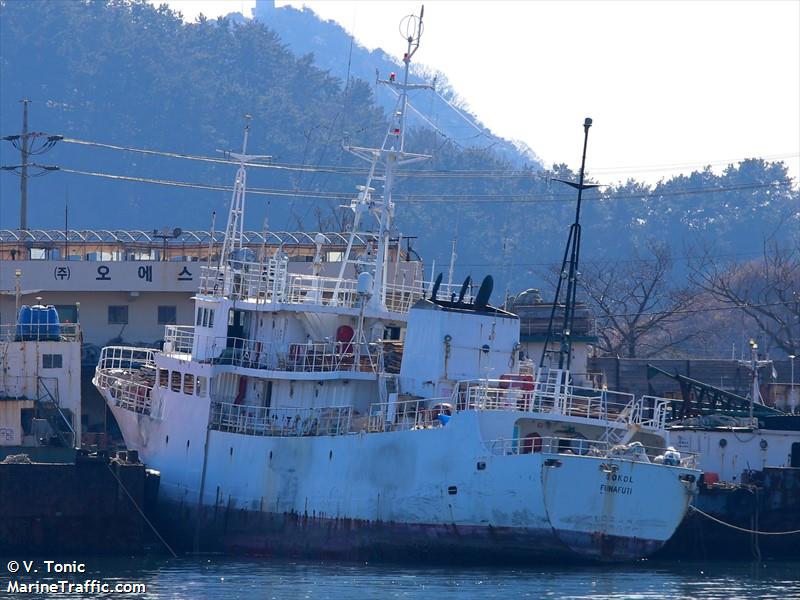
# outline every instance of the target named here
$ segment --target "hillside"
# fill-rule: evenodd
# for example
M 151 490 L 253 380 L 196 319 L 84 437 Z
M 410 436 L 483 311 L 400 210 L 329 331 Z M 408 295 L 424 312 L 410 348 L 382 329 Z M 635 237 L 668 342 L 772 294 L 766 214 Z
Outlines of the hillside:
M 346 83 L 310 54 L 296 55 L 276 31 L 255 20 L 238 24 L 226 19 L 185 24 L 175 13 L 140 0 L 0 2 L 0 103 L 2 136 L 20 132 L 20 98 L 31 98 L 31 130 L 124 146 L 205 155 L 241 146 L 242 114 L 253 115 L 250 152 L 273 155 L 275 162 L 340 167 L 363 166 L 340 148 L 344 140 L 360 145 L 376 145 L 386 126 L 384 107 L 374 99 L 374 84 L 355 78 Z M 562 164 L 545 171 L 536 166 L 521 169 L 491 148 L 466 147 L 420 125 L 410 133 L 406 148 L 434 156 L 416 169 L 436 172 L 399 181 L 397 223 L 403 234 L 419 236 L 415 247 L 428 263 L 446 264 L 452 237 L 458 237 L 459 277 L 494 272 L 501 290 L 512 280 L 511 290 L 537 285 L 547 265 L 559 260 L 574 207 L 574 192 L 552 178 L 575 179 Z M 647 186 L 633 180 L 589 194 L 583 216 L 584 261 L 623 257 L 652 238 L 669 242 L 676 257 L 701 240 L 722 255 L 741 256 L 759 252 L 764 234 L 787 235 L 798 227 L 798 191 L 788 180 L 785 165 L 753 158 L 717 174 L 708 169 Z M 209 228 L 212 210 L 224 213 L 229 194 L 224 192 L 159 186 L 51 172 L 30 182 L 30 225 L 39 228 L 62 228 L 68 198 L 71 228 Z M 249 186 L 289 191 L 283 196 L 249 196 L 247 228 L 262 229 L 266 216 L 271 229 L 315 228 L 332 224 L 341 199 L 319 200 L 306 192 L 352 193 L 362 178 L 334 173 L 252 169 Z M 86 171 L 230 186 L 234 172 L 231 166 L 142 155 L 61 142 L 49 153 L 35 157 L 38 162 Z M 18 179 L 6 170 L 0 174 L 0 229 L 18 226 Z M 1 144 L 0 164 L 17 164 L 20 155 L 7 143 Z M 583 115 L 576 115 L 575 131 L 565 132 L 579 140 Z M 323 37 L 331 25 L 322 23 L 314 38 Z M 466 176 L 464 171 L 480 171 L 484 177 Z

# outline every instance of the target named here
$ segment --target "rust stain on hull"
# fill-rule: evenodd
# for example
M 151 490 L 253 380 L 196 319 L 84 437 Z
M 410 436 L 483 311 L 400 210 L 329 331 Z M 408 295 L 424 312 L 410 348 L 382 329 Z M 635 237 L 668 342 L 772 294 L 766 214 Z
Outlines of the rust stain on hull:
M 619 561 L 634 560 L 653 553 L 664 544 L 659 541 L 566 531 L 554 531 L 548 528 L 501 527 L 445 524 L 414 524 L 325 517 L 294 513 L 277 514 L 237 509 L 205 509 L 198 524 L 196 510 L 184 507 L 179 512 L 174 505 L 162 510 L 164 526 L 179 545 L 182 540 L 186 551 L 196 527 L 200 534 L 200 550 L 206 552 L 219 551 L 235 554 L 300 558 L 375 561 L 491 562 L 538 563 L 550 561 Z

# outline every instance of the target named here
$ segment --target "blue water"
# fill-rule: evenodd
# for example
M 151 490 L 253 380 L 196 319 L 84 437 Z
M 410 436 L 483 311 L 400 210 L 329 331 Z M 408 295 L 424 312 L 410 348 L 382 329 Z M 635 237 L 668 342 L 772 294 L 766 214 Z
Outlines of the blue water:
M 199 559 L 85 559 L 86 573 L 76 576 L 19 576 L 19 582 L 44 581 L 97 579 L 107 583 L 132 582 L 147 584 L 147 594 L 103 596 L 108 598 L 189 599 L 195 600 L 270 599 L 280 600 L 423 599 L 427 600 L 512 598 L 595 599 L 800 599 L 800 563 L 674 563 L 645 561 L 631 565 L 510 568 L 407 567 L 383 565 L 221 559 L 215 557 Z M 8 594 L 7 558 L 0 566 L 0 598 L 48 598 L 48 594 Z M 99 596 L 78 594 L 57 597 L 76 598 L 94 598 Z

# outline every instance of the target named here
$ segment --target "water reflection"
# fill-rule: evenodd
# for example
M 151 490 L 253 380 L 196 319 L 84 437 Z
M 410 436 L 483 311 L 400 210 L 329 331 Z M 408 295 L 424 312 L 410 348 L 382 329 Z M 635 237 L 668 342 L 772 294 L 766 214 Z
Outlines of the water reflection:
M 409 599 L 441 600 L 452 598 L 463 600 L 501 598 L 555 598 L 567 600 L 608 599 L 779 599 L 800 598 L 800 563 L 684 563 L 643 561 L 632 565 L 548 567 L 520 569 L 437 567 L 430 568 L 364 564 L 320 563 L 255 560 L 237 560 L 214 557 L 198 559 L 85 559 L 88 571 L 73 580 L 96 579 L 112 584 L 119 582 L 142 582 L 148 584 L 146 598 L 208 600 L 259 599 L 292 600 Z M 20 597 L 8 592 L 8 573 L 3 573 L 0 598 Z M 36 576 L 19 576 L 20 583 L 34 581 Z M 93 598 L 97 596 L 77 594 L 69 598 Z M 133 599 L 137 595 L 118 596 Z M 31 598 L 48 597 L 34 594 Z

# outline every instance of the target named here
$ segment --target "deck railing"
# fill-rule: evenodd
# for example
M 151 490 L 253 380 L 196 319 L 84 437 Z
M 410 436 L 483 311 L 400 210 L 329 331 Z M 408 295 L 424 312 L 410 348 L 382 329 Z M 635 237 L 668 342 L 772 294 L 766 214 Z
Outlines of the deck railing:
M 623 459 L 639 462 L 649 462 L 693 468 L 697 465 L 698 453 L 671 451 L 663 447 L 645 446 L 639 443 L 625 444 L 614 444 L 601 440 L 592 440 L 580 438 L 556 437 L 530 437 L 526 438 L 502 438 L 485 442 L 485 445 L 491 454 L 501 456 L 532 454 L 538 453 L 586 456 Z
M 305 408 L 274 408 L 250 406 L 227 402 L 213 402 L 211 408 L 211 429 L 233 433 L 250 435 L 286 437 L 313 436 L 330 436 L 343 435 L 349 432 L 352 418 L 352 406 Z
M 443 422 L 439 415 L 451 416 L 453 409 L 449 398 L 432 398 L 430 399 L 416 399 L 394 402 L 390 401 L 371 404 L 367 419 L 367 431 L 372 432 L 397 431 L 413 429 L 424 429 L 441 426 Z
M 592 419 L 605 422 L 612 428 L 624 429 L 634 425 L 643 429 L 664 431 L 669 400 L 650 396 L 635 398 L 632 394 L 567 386 L 562 390 L 551 389 L 547 386 L 538 387 L 538 382 L 527 381 L 489 380 L 460 381 L 450 397 L 416 398 L 405 400 L 387 400 L 371 405 L 367 425 L 368 431 L 386 431 L 400 429 L 416 429 L 441 425 L 440 413 L 448 414 L 466 410 L 499 410 L 516 411 L 524 413 L 537 412 Z M 514 387 L 523 383 L 527 387 Z M 615 441 L 613 436 L 606 441 Z
M 458 411 L 466 408 L 480 410 L 517 410 L 525 412 L 553 412 L 569 416 L 602 419 L 615 419 L 621 415 L 625 417 L 633 416 L 631 406 L 637 404 L 632 394 L 593 389 L 567 385 L 560 388 L 556 385 L 540 381 L 526 382 L 524 387 L 517 382 L 487 379 L 460 382 L 454 392 L 453 400 Z
M 57 325 L 50 323 L 31 323 L 22 325 L 7 324 L 0 325 L 0 341 L 14 342 L 31 341 L 47 341 L 66 342 L 81 341 L 81 331 L 79 323 L 61 323 Z
M 156 351 L 150 348 L 142 348 L 123 346 L 106 346 L 101 351 L 100 358 L 98 362 L 97 368 L 105 370 L 107 369 L 128 370 L 147 368 L 155 368 L 154 356 Z
M 154 402 L 152 390 L 155 384 L 156 371 L 154 357 L 155 351 L 151 349 L 120 346 L 109 346 L 102 349 L 93 382 L 95 386 L 109 394 L 117 406 L 141 414 L 149 415 L 155 418 L 160 416 L 160 403 Z
M 223 267 L 201 267 L 200 294 L 223 296 L 245 301 L 343 307 L 353 309 L 359 307 L 361 300 L 357 290 L 357 280 L 305 274 L 289 273 L 285 262 L 272 259 L 264 263 L 239 261 Z M 385 289 L 385 304 L 388 311 L 405 314 L 415 302 L 422 297 L 422 282 L 416 282 L 412 285 L 388 284 Z
M 108 372 L 98 370 L 95 375 L 94 384 L 99 388 L 107 392 L 113 399 L 116 405 L 130 411 L 158 418 L 158 411 L 153 410 L 154 405 L 152 393 L 154 387 L 152 382 L 144 379 L 137 379 L 130 373 L 114 375 Z
M 377 372 L 381 363 L 382 350 L 379 344 L 363 344 L 359 346 L 351 342 L 337 342 L 273 344 L 242 338 L 208 336 L 196 333 L 193 326 L 167 326 L 165 331 L 164 354 L 178 358 L 255 369 L 312 373 L 341 371 L 350 372 Z

